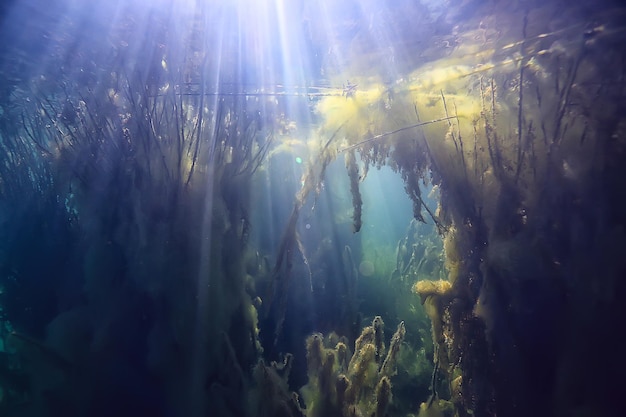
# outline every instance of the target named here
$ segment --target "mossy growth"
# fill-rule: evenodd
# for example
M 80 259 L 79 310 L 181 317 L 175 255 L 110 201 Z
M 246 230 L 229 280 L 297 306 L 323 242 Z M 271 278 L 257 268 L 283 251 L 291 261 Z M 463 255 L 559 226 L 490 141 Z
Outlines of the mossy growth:
M 404 322 L 400 323 L 386 348 L 383 331 L 384 323 L 380 316 L 375 316 L 371 326 L 365 327 L 355 343 L 354 354 L 350 352 L 346 339 L 332 334 L 325 339 L 321 334 L 317 333 L 307 337 L 307 358 L 309 383 L 300 390 L 306 406 L 306 417 L 329 416 L 327 417 L 369 416 L 380 417 L 387 416 L 392 403 L 392 380 L 397 372 L 396 368 L 401 347 L 406 333 Z
M 442 399 L 431 402 L 426 402 L 421 404 L 419 412 L 418 417 L 451 417 L 455 415 L 454 405 L 450 402 Z
M 298 394 L 289 390 L 288 383 L 288 379 L 292 364 L 293 356 L 287 353 L 281 363 L 271 362 L 268 366 L 262 359 L 257 363 L 252 372 L 255 383 L 255 388 L 250 392 L 249 411 L 250 415 L 261 417 L 305 417 L 305 412 L 301 408 Z

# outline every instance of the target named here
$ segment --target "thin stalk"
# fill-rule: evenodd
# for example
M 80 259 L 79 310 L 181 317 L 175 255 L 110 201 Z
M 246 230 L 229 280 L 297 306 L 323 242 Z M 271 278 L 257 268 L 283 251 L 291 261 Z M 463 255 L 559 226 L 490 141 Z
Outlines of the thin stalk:
M 368 143 L 379 140 L 388 136 L 404 131 L 427 125 L 444 121 L 456 118 L 456 116 L 452 116 L 450 117 L 445 117 L 428 121 L 415 124 L 408 126 L 403 127 L 392 131 L 376 135 L 368 139 L 364 140 L 352 145 L 346 147 L 337 151 L 340 153 L 354 149 Z

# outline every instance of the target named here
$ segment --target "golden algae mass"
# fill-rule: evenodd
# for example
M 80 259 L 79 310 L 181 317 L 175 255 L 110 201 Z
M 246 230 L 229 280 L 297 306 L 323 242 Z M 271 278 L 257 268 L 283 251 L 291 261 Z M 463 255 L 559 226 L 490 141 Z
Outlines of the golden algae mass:
M 358 84 L 358 89 L 356 93 L 348 95 L 337 95 L 324 97 L 318 104 L 316 108 L 317 112 L 325 117 L 323 127 L 328 132 L 334 132 L 341 128 L 343 134 L 350 140 L 354 140 L 365 137 L 372 132 L 377 123 L 376 116 L 378 115 L 376 107 L 381 105 L 381 99 L 383 96 L 384 90 L 384 86 L 375 84 L 367 87 L 362 87 Z
M 420 295 L 423 303 L 427 297 L 432 296 L 443 296 L 448 294 L 452 287 L 451 282 L 443 280 L 432 281 L 426 280 L 415 282 L 413 289 L 416 293 Z
M 384 417 L 392 399 L 393 378 L 396 374 L 396 368 L 406 333 L 404 322 L 399 323 L 386 348 L 382 329 L 384 325 L 381 316 L 376 316 L 370 326 L 366 326 L 354 343 L 352 349 L 347 346 L 347 337 L 340 337 L 333 333 L 325 337 L 318 333 L 307 337 L 306 356 L 309 381 L 301 390 L 303 398 L 307 405 L 307 417 L 356 415 Z

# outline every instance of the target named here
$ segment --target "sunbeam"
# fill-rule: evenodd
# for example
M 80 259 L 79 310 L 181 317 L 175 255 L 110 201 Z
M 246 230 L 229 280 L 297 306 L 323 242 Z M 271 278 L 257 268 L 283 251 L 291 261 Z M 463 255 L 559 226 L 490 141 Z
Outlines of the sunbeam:
M 616 334 L 625 320 L 626 174 L 625 8 L 616 0 L 557 1 L 401 0 L 8 0 L 0 3 L 0 416 L 5 417 L 206 417 L 494 417 L 618 415 L 622 409 L 624 365 L 615 346 Z

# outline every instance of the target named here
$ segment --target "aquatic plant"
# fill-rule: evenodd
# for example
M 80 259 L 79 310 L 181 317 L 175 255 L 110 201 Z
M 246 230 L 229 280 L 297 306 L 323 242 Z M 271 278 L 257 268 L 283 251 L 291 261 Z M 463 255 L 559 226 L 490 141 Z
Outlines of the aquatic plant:
M 290 129 L 287 94 L 267 94 L 266 74 L 276 42 L 269 53 L 238 35 L 250 18 L 239 19 L 237 6 L 211 3 L 184 11 L 187 24 L 131 4 L 116 13 L 115 28 L 96 24 L 105 7 L 98 3 L 80 28 L 54 6 L 47 16 L 60 30 L 26 27 L 35 34 L 20 46 L 34 55 L 2 42 L 2 93 L 0 125 L 0 414 L 25 416 L 144 415 L 304 415 L 398 415 L 399 391 L 408 376 L 430 374 L 431 391 L 410 410 L 424 416 L 609 415 L 620 409 L 624 364 L 612 356 L 611 342 L 624 319 L 626 229 L 624 63 L 624 11 L 589 1 L 567 6 L 543 2 L 458 2 L 429 19 L 426 4 L 391 9 L 386 2 L 324 2 L 332 10 L 305 5 L 307 30 L 317 52 L 311 60 L 324 85 L 313 88 L 311 79 L 292 97 L 314 108 L 314 130 L 306 149 L 317 151 L 305 164 L 301 186 L 282 222 L 286 229 L 275 251 L 250 242 L 260 210 L 249 193 L 280 132 Z M 297 225 L 309 205 L 324 197 L 324 181 L 333 162 L 343 154 L 347 171 L 346 194 L 351 196 L 353 232 L 364 227 L 360 183 L 372 168 L 390 166 L 402 178 L 415 220 L 397 247 L 394 273 L 373 285 L 385 307 L 398 303 L 414 308 L 408 289 L 413 283 L 431 323 L 432 336 L 423 349 L 403 349 L 404 330 L 399 325 L 387 348 L 379 317 L 357 337 L 353 355 L 347 338 L 313 336 L 307 341 L 308 385 L 302 389 L 306 411 L 287 383 L 291 362 L 272 363 L 292 303 L 290 287 L 307 288 L 313 301 L 325 282 L 339 287 L 329 314 L 349 333 L 359 328 L 359 240 L 328 244 L 309 254 Z M 441 268 L 439 243 L 421 241 L 416 224 L 429 220 L 442 236 L 445 269 Z M 378 48 L 385 24 L 406 38 Z M 423 187 L 439 188 L 439 208 L 427 205 Z M 268 320 L 266 346 L 260 346 L 258 308 Z M 394 373 L 411 359 L 412 365 L 401 384 Z M 363 23 L 344 18 L 350 8 L 358 9 Z M 342 264 L 335 269 L 319 267 L 326 257 Z M 98 36 L 81 41 L 91 24 Z M 263 63 L 262 75 L 254 75 L 255 59 Z M 320 17 L 336 13 L 340 17 L 330 24 Z M 433 370 L 424 358 L 432 352 Z
M 425 210 L 438 226 L 444 239 L 448 279 L 444 281 L 419 281 L 416 287 L 432 320 L 436 370 L 433 375 L 433 391 L 443 378 L 447 394 L 434 392 L 423 413 L 438 406 L 442 395 L 451 395 L 453 379 L 461 393 L 454 402 L 454 412 L 463 415 L 525 415 L 537 408 L 528 399 L 542 397 L 542 404 L 563 413 L 578 406 L 568 405 L 564 395 L 572 388 L 562 380 L 555 381 L 557 370 L 563 372 L 562 356 L 571 349 L 548 329 L 569 328 L 568 317 L 579 319 L 578 303 L 565 294 L 581 294 L 582 288 L 603 287 L 593 298 L 600 303 L 607 302 L 604 291 L 615 287 L 615 271 L 623 269 L 621 261 L 611 261 L 584 242 L 604 242 L 602 248 L 623 244 L 623 218 L 607 207 L 622 207 L 623 195 L 612 176 L 619 175 L 618 160 L 623 158 L 623 109 L 614 102 L 619 93 L 608 93 L 607 86 L 623 71 L 613 51 L 601 57 L 605 45 L 624 37 L 615 20 L 583 30 L 577 25 L 549 31 L 543 10 L 507 11 L 506 21 L 516 23 L 489 35 L 472 37 L 471 29 L 463 34 L 463 43 L 449 56 L 418 70 L 387 97 L 381 84 L 363 79 L 353 80 L 359 87 L 347 104 L 331 96 L 316 107 L 329 131 L 346 121 L 340 130 L 346 139 L 339 152 L 357 150 L 366 165 L 390 165 L 402 175 L 418 221 Z M 439 186 L 441 199 L 437 213 L 426 210 L 418 186 L 421 181 Z M 590 259 L 602 259 L 600 270 L 611 272 L 594 285 L 598 265 Z M 578 387 L 590 387 L 580 372 L 574 371 Z M 477 28 L 484 35 L 491 29 L 484 19 Z M 559 334 L 574 345 L 573 333 Z M 486 48 L 475 41 L 495 44 L 495 48 Z M 610 115 L 601 115 L 597 109 L 607 107 Z M 534 386 L 524 381 L 545 381 Z M 602 395 L 610 404 L 616 399 Z M 403 269 L 411 262 L 402 260 Z
M 263 116 L 271 120 L 278 104 L 235 95 L 218 100 L 207 99 L 206 68 L 177 55 L 183 50 L 198 59 L 197 49 L 205 47 L 167 33 L 167 26 L 156 14 L 150 26 L 154 36 L 133 36 L 133 25 L 116 27 L 111 34 L 113 44 L 131 47 L 89 46 L 53 79 L 33 78 L 32 89 L 15 89 L 6 115 L 15 123 L 2 125 L 2 199 L 8 202 L 6 217 L 13 220 L 3 243 L 11 256 L 1 258 L 1 320 L 10 324 L 22 341 L 4 354 L 2 415 L 36 415 L 38 410 L 67 410 L 67 415 L 83 415 L 107 412 L 127 416 L 131 409 L 140 414 L 164 415 L 170 407 L 187 414 L 218 404 L 222 411 L 237 414 L 246 408 L 236 399 L 252 380 L 251 369 L 260 355 L 254 283 L 247 267 L 252 206 L 248 190 L 272 143 L 273 125 L 260 122 Z M 49 358 L 64 357 L 70 364 L 62 369 Z M 207 30 L 203 17 L 190 35 Z M 164 53 L 158 41 L 166 42 L 172 49 Z M 91 51 L 107 51 L 111 55 L 99 56 Z M 199 91 L 184 90 L 193 83 Z M 94 70 L 83 78 L 76 73 Z
M 353 219 L 353 230 L 355 233 L 360 231 L 362 225 L 361 212 L 363 202 L 359 190 L 360 175 L 358 166 L 356 162 L 354 151 L 348 151 L 345 156 L 346 166 L 350 180 L 350 190 L 352 197 L 352 203 L 354 208 Z
M 309 381 L 301 390 L 308 417 L 323 416 L 362 416 L 371 415 L 383 417 L 387 415 L 392 399 L 392 380 L 395 375 L 398 357 L 406 332 L 403 321 L 399 323 L 396 331 L 391 339 L 389 349 L 385 348 L 383 329 L 384 325 L 382 318 L 377 315 L 370 326 L 366 326 L 355 342 L 353 355 L 349 358 L 346 344 L 341 341 L 330 347 L 333 338 L 324 339 L 321 334 L 313 334 L 307 338 L 307 361 Z
M 289 392 L 288 381 L 289 373 L 291 369 L 293 359 L 291 355 L 286 355 L 282 363 L 272 362 L 268 367 L 262 359 L 256 364 L 253 370 L 253 376 L 256 383 L 255 387 L 250 394 L 250 405 L 254 409 L 250 410 L 250 415 L 262 417 L 271 417 L 275 416 L 288 417 L 303 417 L 307 415 L 305 410 L 301 408 L 298 394 L 294 392 Z

